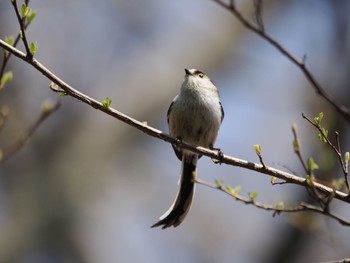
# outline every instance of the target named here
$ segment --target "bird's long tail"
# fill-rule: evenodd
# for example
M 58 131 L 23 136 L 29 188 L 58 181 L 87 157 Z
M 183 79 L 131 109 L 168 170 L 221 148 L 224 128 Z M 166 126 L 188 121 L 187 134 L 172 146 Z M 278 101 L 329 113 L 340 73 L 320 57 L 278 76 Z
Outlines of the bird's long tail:
M 198 157 L 194 156 L 190 158 L 183 153 L 182 160 L 182 167 L 180 183 L 180 188 L 176 198 L 172 206 L 168 210 L 168 211 L 161 216 L 158 222 L 150 227 L 155 227 L 162 226 L 163 229 L 167 228 L 171 226 L 175 227 L 181 224 L 188 212 L 191 206 L 195 190 L 195 185 L 194 180 L 196 176 L 196 166 Z

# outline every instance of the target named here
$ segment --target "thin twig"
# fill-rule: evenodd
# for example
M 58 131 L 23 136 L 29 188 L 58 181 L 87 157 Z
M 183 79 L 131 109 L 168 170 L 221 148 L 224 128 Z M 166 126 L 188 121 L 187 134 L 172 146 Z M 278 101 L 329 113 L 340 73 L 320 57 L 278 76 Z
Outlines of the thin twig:
M 60 107 L 60 101 L 58 100 L 53 104 L 48 107 L 50 108 L 42 109 L 42 110 L 40 115 L 34 123 L 25 131 L 21 134 L 15 142 L 3 150 L 3 153 L 0 162 L 1 163 L 5 162 L 7 160 L 23 147 L 28 140 L 42 123 L 43 123 L 46 118 L 54 112 Z
M 198 154 L 207 156 L 211 158 L 222 160 L 222 163 L 243 168 L 276 177 L 287 182 L 303 186 L 308 186 L 305 178 L 302 178 L 292 174 L 267 166 L 264 169 L 263 165 L 254 163 L 244 160 L 226 155 L 222 155 L 215 150 L 211 150 L 203 147 L 190 145 L 184 141 L 180 141 L 161 131 L 150 126 L 145 123 L 132 118 L 127 115 L 116 110 L 111 107 L 107 108 L 100 102 L 78 91 L 66 83 L 50 71 L 37 60 L 34 58 L 28 61 L 25 54 L 19 50 L 7 44 L 7 43 L 0 39 L 0 46 L 13 54 L 13 55 L 26 62 L 35 68 L 45 76 L 65 91 L 66 95 L 73 97 L 127 124 L 151 136 L 176 145 L 181 148 L 186 149 Z M 322 193 L 327 196 L 333 193 L 334 189 L 314 181 L 314 186 Z M 350 199 L 347 194 L 337 190 L 336 189 L 334 198 L 350 204 Z
M 301 59 L 295 56 L 291 53 L 276 40 L 265 31 L 265 29 L 261 29 L 259 25 L 257 26 L 246 19 L 241 12 L 240 13 L 234 4 L 232 0 L 230 4 L 225 3 L 220 0 L 211 0 L 218 4 L 231 12 L 243 25 L 260 36 L 268 42 L 278 50 L 285 56 L 293 63 L 298 66 L 310 83 L 316 92 L 318 94 L 331 104 L 341 116 L 343 116 L 350 124 L 350 109 L 343 105 L 338 102 L 326 92 L 306 66 L 305 61 L 306 55 Z
M 17 0 L 11 0 L 11 2 L 15 10 L 16 15 L 19 23 L 22 36 L 22 40 L 26 50 L 26 55 L 29 60 L 33 57 L 30 51 L 29 45 L 28 42 L 25 31 L 24 20 L 24 18 L 22 18 L 19 12 L 19 10 L 17 4 Z
M 297 128 L 296 124 L 293 124 L 292 126 L 292 130 L 294 138 L 293 145 L 294 151 L 303 167 L 306 174 L 309 174 L 309 169 L 307 167 L 306 163 L 303 158 L 301 154 L 300 147 L 300 141 L 297 135 Z
M 4 52 L 3 60 L 0 69 L 0 79 L 1 79 L 5 71 L 6 66 L 9 60 L 12 53 L 8 52 Z M 18 43 L 21 38 L 21 34 L 19 33 L 18 33 L 13 43 L 13 46 L 16 47 Z M 28 20 L 25 20 L 24 23 L 24 30 L 26 30 L 30 23 L 29 24 Z M 29 0 L 25 0 L 27 7 L 29 3 Z
M 261 31 L 265 32 L 265 28 L 263 20 L 263 0 L 254 0 L 255 18 L 257 24 Z
M 268 211 L 273 211 L 273 217 L 277 214 L 284 213 L 292 213 L 297 212 L 310 211 L 325 215 L 336 220 L 341 224 L 345 226 L 350 226 L 350 222 L 335 214 L 330 212 L 329 210 L 303 202 L 298 205 L 287 207 L 277 205 L 275 206 L 265 204 L 258 202 L 255 200 L 251 200 L 250 198 L 246 198 L 225 188 L 209 182 L 196 178 L 195 181 L 198 184 L 200 184 L 210 188 L 219 190 L 225 193 L 234 198 L 238 201 L 242 202 L 247 205 L 252 205 L 260 209 Z
M 335 132 L 337 144 L 337 146 L 336 146 L 332 143 L 328 137 L 328 135 L 324 133 L 324 131 L 321 126 L 321 125 L 313 121 L 309 118 L 303 114 L 302 113 L 302 117 L 306 120 L 320 132 L 321 136 L 325 141 L 326 144 L 333 150 L 337 157 L 339 161 L 344 177 L 346 186 L 349 194 L 350 194 L 350 188 L 348 180 L 348 172 L 346 168 L 346 165 L 343 159 L 342 153 L 340 148 L 339 137 L 339 133 L 337 132 Z

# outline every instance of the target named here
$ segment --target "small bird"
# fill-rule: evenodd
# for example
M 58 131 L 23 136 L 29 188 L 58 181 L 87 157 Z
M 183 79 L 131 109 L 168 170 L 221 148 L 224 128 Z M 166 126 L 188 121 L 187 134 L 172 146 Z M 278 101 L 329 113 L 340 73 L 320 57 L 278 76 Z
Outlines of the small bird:
M 202 72 L 196 69 L 185 69 L 185 77 L 181 87 L 180 93 L 175 97 L 170 106 L 167 113 L 167 118 L 170 135 L 189 144 L 214 149 L 214 144 L 221 124 L 224 117 L 224 111 L 219 96 L 218 90 L 211 80 Z M 161 216 L 158 222 L 150 227 L 156 227 L 160 226 L 164 229 L 172 226 L 176 227 L 182 223 L 187 214 L 190 209 L 194 194 L 195 188 L 196 169 L 197 161 L 201 156 L 190 151 L 178 148 L 173 144 L 173 148 L 177 157 L 182 163 L 180 183 L 179 191 L 173 204 L 165 214 Z

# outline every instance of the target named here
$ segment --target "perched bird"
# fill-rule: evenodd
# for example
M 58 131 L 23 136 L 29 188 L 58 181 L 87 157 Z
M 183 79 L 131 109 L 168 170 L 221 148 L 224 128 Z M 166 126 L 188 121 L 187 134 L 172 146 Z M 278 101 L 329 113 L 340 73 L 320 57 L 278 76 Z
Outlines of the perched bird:
M 167 113 L 167 118 L 170 135 L 195 146 L 200 146 L 212 149 L 217 136 L 222 121 L 224 117 L 224 113 L 217 89 L 211 80 L 202 72 L 196 69 L 185 69 L 185 77 L 181 87 L 180 93 L 175 97 L 171 104 Z M 171 226 L 175 227 L 181 224 L 189 211 L 193 199 L 195 188 L 196 169 L 197 161 L 201 156 L 185 149 L 181 149 L 173 145 L 174 152 L 182 163 L 180 185 L 179 191 L 173 204 L 165 214 L 161 216 L 158 222 L 150 227 L 156 227 L 160 226 L 164 229 Z

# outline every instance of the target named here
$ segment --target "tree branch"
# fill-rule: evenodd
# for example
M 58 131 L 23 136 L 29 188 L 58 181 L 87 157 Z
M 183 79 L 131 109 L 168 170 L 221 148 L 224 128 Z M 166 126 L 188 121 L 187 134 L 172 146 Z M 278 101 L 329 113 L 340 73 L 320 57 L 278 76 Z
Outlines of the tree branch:
M 11 0 L 11 2 L 13 6 L 19 23 L 22 36 L 23 43 L 25 47 L 28 59 L 32 59 L 32 54 L 30 51 L 29 45 L 28 42 L 25 31 L 24 18 L 22 18 L 20 14 L 18 9 L 17 2 L 16 0 Z
M 42 123 L 47 117 L 57 110 L 60 106 L 60 102 L 58 99 L 54 104 L 50 101 L 45 101 L 43 104 L 42 108 L 41 113 L 35 122 L 25 131 L 21 134 L 15 142 L 3 150 L 1 151 L 0 162 L 1 163 L 5 162 L 8 159 L 12 156 L 23 147 L 28 140 Z
M 331 218 L 336 220 L 340 223 L 345 226 L 350 226 L 350 222 L 335 214 L 329 211 L 317 206 L 302 202 L 298 205 L 291 206 L 285 208 L 283 204 L 277 204 L 276 206 L 264 204 L 250 198 L 246 198 L 240 195 L 229 187 L 224 188 L 222 185 L 217 185 L 197 178 L 195 181 L 197 183 L 206 186 L 210 188 L 219 190 L 229 195 L 234 198 L 238 201 L 242 202 L 247 205 L 252 205 L 260 209 L 268 211 L 274 211 L 273 216 L 281 213 L 285 213 L 302 212 L 309 211 L 314 212 L 325 215 Z
M 100 102 L 78 91 L 66 83 L 50 71 L 36 59 L 28 60 L 25 54 L 17 49 L 7 44 L 7 43 L 0 39 L 0 46 L 10 52 L 15 56 L 31 65 L 63 90 L 66 94 L 75 98 L 129 125 L 151 136 L 176 145 L 181 148 L 189 150 L 195 153 L 207 156 L 213 159 L 220 160 L 225 164 L 239 167 L 255 171 L 259 173 L 270 175 L 293 184 L 304 186 L 309 188 L 310 186 L 307 184 L 306 179 L 283 171 L 259 164 L 240 159 L 226 155 L 222 155 L 216 151 L 201 147 L 196 147 L 185 142 L 172 137 L 167 134 L 144 123 L 130 117 L 110 107 L 106 107 Z M 350 204 L 350 199 L 348 195 L 332 188 L 316 182 L 314 182 L 313 187 L 326 196 L 334 195 L 334 198 Z
M 278 50 L 301 70 L 316 92 L 318 94 L 331 104 L 335 110 L 350 124 L 350 109 L 336 101 L 333 97 L 330 96 L 318 82 L 313 75 L 305 65 L 305 57 L 301 59 L 295 56 L 291 53 L 285 48 L 276 40 L 266 32 L 263 23 L 261 14 L 261 10 L 256 8 L 256 12 L 259 16 L 256 18 L 258 21 L 258 25 L 256 25 L 251 22 L 244 17 L 241 12 L 239 12 L 235 5 L 233 0 L 230 1 L 230 4 L 225 3 L 220 0 L 212 0 L 229 11 L 246 27 L 261 37 L 273 46 Z M 261 5 L 260 1 L 255 1 Z
M 350 188 L 348 180 L 348 169 L 347 169 L 345 161 L 343 159 L 342 153 L 340 147 L 339 137 L 339 133 L 335 131 L 337 146 L 336 146 L 332 143 L 328 137 L 328 134 L 325 133 L 325 129 L 320 125 L 321 119 L 317 122 L 312 121 L 312 120 L 303 114 L 302 113 L 302 117 L 306 120 L 318 130 L 323 141 L 333 150 L 337 157 L 339 161 L 344 177 L 345 184 L 347 188 L 349 195 L 350 193 Z

